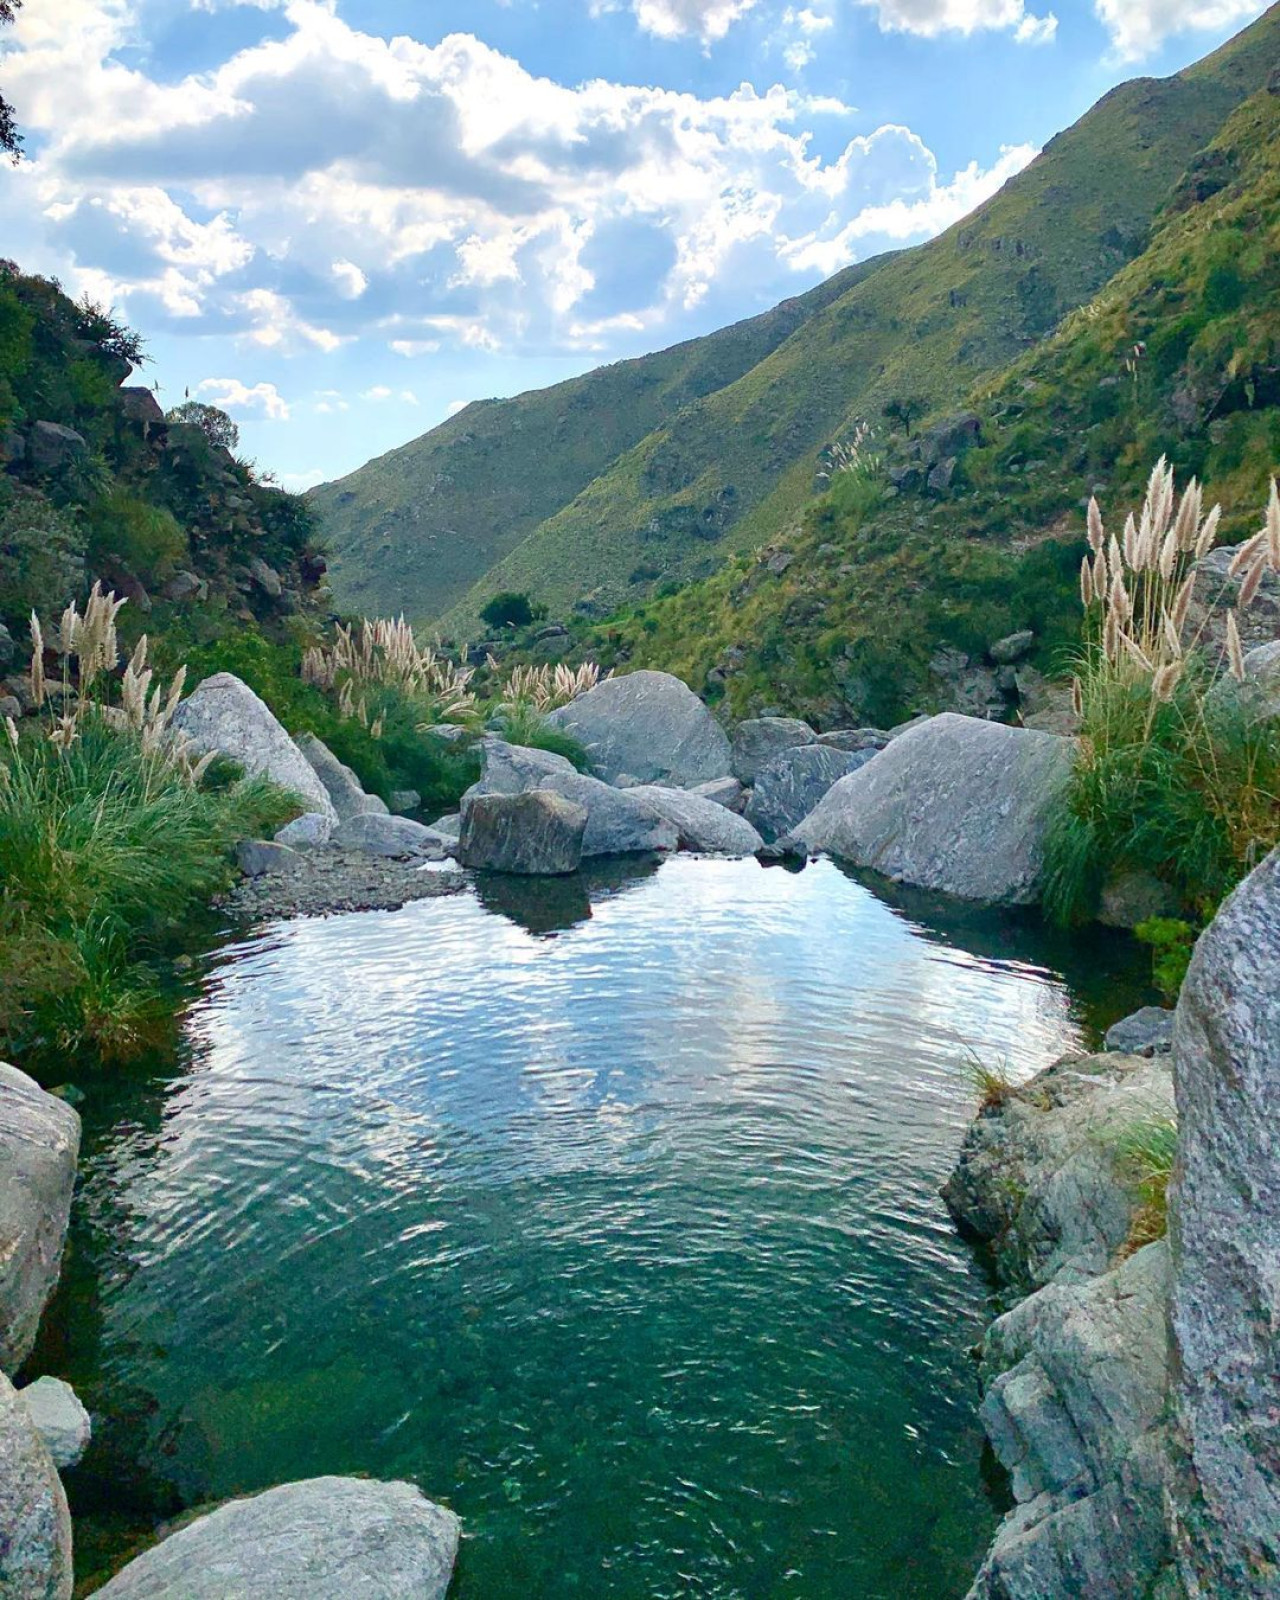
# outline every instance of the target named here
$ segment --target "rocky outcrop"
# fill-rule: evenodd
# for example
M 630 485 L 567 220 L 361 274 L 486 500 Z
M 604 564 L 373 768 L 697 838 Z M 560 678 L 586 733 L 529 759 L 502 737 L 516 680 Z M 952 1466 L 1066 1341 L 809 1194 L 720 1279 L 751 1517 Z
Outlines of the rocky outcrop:
M 91 1442 L 92 1427 L 90 1416 L 69 1383 L 51 1376 L 44 1376 L 18 1391 L 20 1401 L 26 1408 L 56 1467 L 62 1469 L 77 1465 Z
M 814 743 L 782 752 L 759 770 L 744 814 L 767 843 L 793 831 L 818 805 L 836 782 L 866 765 L 877 754 L 873 748 L 853 753 Z
M 225 671 L 204 679 L 174 713 L 173 725 L 198 752 L 215 751 L 237 762 L 248 776 L 265 776 L 304 801 L 307 810 L 317 812 L 336 822 L 338 816 L 326 789 L 307 760 L 265 703 L 242 681 Z
M 628 797 L 647 805 L 678 830 L 678 844 L 680 849 L 704 853 L 738 857 L 752 855 L 761 847 L 762 839 L 750 822 L 713 800 L 690 791 L 654 786 L 639 786 L 627 792 Z
M 575 872 L 580 864 L 588 818 L 586 810 L 552 791 L 537 789 L 514 795 L 497 794 L 475 796 L 465 805 L 457 858 L 467 867 L 519 875 L 561 875 Z
M 80 1142 L 80 1118 L 65 1101 L 45 1093 L 30 1077 L 8 1065 L 0 1063 L 0 1371 L 14 1373 L 30 1352 L 44 1306 L 57 1281 L 68 1222 Z
M 793 832 L 813 852 L 825 851 L 913 886 L 989 904 L 1031 904 L 1039 898 L 1046 830 L 1070 779 L 1073 745 L 1065 738 L 946 713 L 903 731 L 864 768 L 840 780 Z
M 760 771 L 783 752 L 795 748 L 814 744 L 817 738 L 814 728 L 799 719 L 784 717 L 764 717 L 740 722 L 733 732 L 731 756 L 731 773 L 744 785 L 753 785 Z
M 662 672 L 639 671 L 607 679 L 568 705 L 551 712 L 548 720 L 582 743 L 587 750 L 597 776 L 611 783 L 625 773 L 642 783 L 667 782 L 687 787 L 730 774 L 730 741 L 703 702 L 679 679 Z
M 317 736 L 308 732 L 298 738 L 297 747 L 321 783 L 331 802 L 337 821 L 344 822 L 355 816 L 371 813 L 384 815 L 388 808 L 380 798 L 366 793 L 355 773 L 340 761 Z
M 233 1501 L 180 1529 L 131 1562 L 96 1594 L 105 1600 L 302 1600 L 444 1600 L 456 1558 L 460 1527 L 456 1515 L 426 1499 L 413 1484 L 323 1476 L 281 1486 L 244 1500 Z
M 20 1397 L 5 1376 L 0 1373 L 0 1595 L 6 1600 L 68 1600 L 72 1593 L 72 1537 L 70 1517 L 64 1491 L 47 1448 Z
M 1170 1195 L 1170 1234 L 1175 1270 L 1172 1323 L 1179 1380 L 1175 1390 L 1178 1470 L 1172 1498 L 1179 1573 L 1189 1596 L 1271 1600 L 1280 1592 L 1280 1222 L 1280 1141 L 1277 1137 L 1277 1108 L 1280 1104 L 1280 851 L 1273 852 L 1228 899 L 1199 941 L 1177 1007 L 1173 1051 L 1180 1134 L 1178 1167 Z

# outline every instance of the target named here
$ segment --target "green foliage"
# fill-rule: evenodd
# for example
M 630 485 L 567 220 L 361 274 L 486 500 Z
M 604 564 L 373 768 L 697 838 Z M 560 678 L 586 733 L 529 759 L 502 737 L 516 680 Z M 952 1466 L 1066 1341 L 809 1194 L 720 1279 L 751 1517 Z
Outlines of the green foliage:
M 518 701 L 501 706 L 491 720 L 491 725 L 508 743 L 547 751 L 565 757 L 581 772 L 590 772 L 590 759 L 585 748 L 580 742 L 546 719 L 537 709 L 527 702 Z
M 1168 1218 L 1167 1192 L 1177 1157 L 1177 1124 L 1171 1116 L 1157 1115 L 1131 1124 L 1113 1133 L 1109 1141 L 1121 1175 L 1132 1189 L 1136 1205 L 1128 1237 L 1121 1251 L 1121 1255 L 1128 1255 L 1166 1235 Z
M 166 412 L 166 420 L 171 423 L 192 425 L 200 429 L 211 444 L 222 447 L 234 452 L 239 446 L 239 430 L 237 425 L 227 413 L 218 407 L 201 402 L 188 400 Z
M 57 611 L 85 590 L 85 538 L 70 516 L 55 509 L 43 496 L 0 478 L 0 619 L 12 630 L 25 629 L 31 610 Z
M 502 591 L 493 597 L 480 611 L 480 618 L 487 626 L 495 628 L 517 628 L 527 626 L 546 615 L 546 608 L 536 605 L 527 594 L 510 591 Z
M 1138 924 L 1134 930 L 1136 937 L 1152 949 L 1153 980 L 1165 999 L 1171 1003 L 1176 1002 L 1194 950 L 1196 931 L 1192 924 L 1175 918 L 1152 918 Z
M 911 434 L 911 424 L 928 411 L 928 403 L 920 395 L 890 398 L 882 407 L 881 414 L 890 423 L 891 427 L 900 427 L 908 439 Z
M 144 573 L 159 579 L 167 577 L 189 554 L 186 538 L 172 511 L 142 499 L 116 484 L 86 507 L 85 518 L 90 531 L 88 550 L 89 560 L 95 570 L 120 562 L 134 574 Z

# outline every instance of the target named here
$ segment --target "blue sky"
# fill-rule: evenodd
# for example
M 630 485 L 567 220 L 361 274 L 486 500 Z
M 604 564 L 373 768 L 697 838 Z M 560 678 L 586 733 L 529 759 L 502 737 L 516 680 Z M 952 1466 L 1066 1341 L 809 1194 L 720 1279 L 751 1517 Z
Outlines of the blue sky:
M 855 260 L 932 236 L 983 200 L 1113 84 L 1136 74 L 1165 75 L 1198 57 L 1266 9 L 1258 0 L 401 0 L 30 0 L 6 37 L 0 78 L 27 134 L 28 159 L 0 173 L 3 253 L 116 307 L 146 336 L 154 362 L 143 371 L 167 406 L 190 394 L 226 406 L 240 424 L 245 452 L 294 488 L 337 475 L 434 425 L 467 400 L 516 393 L 749 316 Z

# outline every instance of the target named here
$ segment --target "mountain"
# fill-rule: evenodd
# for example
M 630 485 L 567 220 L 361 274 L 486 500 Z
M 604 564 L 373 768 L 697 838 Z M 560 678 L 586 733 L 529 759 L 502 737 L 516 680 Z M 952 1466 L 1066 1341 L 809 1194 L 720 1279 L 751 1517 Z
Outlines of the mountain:
M 933 242 L 854 267 L 766 316 L 642 360 L 617 364 L 556 388 L 470 407 L 442 427 L 312 494 L 332 551 L 338 603 L 366 612 L 399 610 L 457 633 L 474 633 L 478 608 L 498 589 L 525 590 L 561 615 L 576 607 L 595 616 L 713 572 L 733 552 L 758 546 L 788 527 L 813 495 L 824 451 L 893 398 L 919 397 L 934 411 L 959 404 L 978 378 L 999 371 L 1038 343 L 1147 247 L 1155 217 L 1173 186 L 1243 100 L 1263 87 L 1280 53 L 1280 6 L 1202 63 L 1167 80 L 1135 80 L 1110 93 L 981 208 Z

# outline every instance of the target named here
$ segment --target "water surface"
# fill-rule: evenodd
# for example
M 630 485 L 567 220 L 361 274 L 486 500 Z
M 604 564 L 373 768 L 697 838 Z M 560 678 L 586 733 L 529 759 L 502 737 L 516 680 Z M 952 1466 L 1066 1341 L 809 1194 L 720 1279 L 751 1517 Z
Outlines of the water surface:
M 92 1094 L 73 1260 L 42 1361 L 71 1376 L 100 1420 L 92 1455 L 72 1479 L 83 1575 L 164 1514 L 293 1478 L 334 1471 L 410 1477 L 461 1513 L 467 1537 L 454 1592 L 459 1600 L 533 1600 L 546 1596 L 939 1600 L 963 1594 L 999 1513 L 983 1469 L 971 1348 L 991 1311 L 989 1285 L 936 1198 L 973 1107 L 958 1061 L 967 1045 L 1029 1074 L 1125 1006 L 1102 955 L 1087 966 L 1016 919 L 924 920 L 924 902 L 893 907 L 826 862 L 799 874 L 681 857 L 609 883 L 504 887 L 379 913 L 276 925 L 225 950 L 189 1017 L 182 1058 L 159 1074 Z

